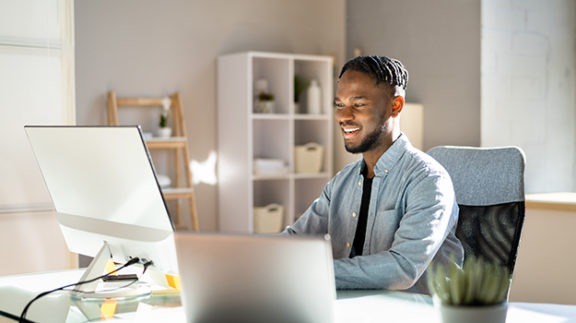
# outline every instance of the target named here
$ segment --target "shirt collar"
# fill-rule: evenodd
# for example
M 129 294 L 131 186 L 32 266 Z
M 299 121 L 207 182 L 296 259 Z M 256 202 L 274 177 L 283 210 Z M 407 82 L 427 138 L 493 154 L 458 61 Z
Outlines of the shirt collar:
M 381 176 L 387 174 L 394 166 L 411 146 L 411 144 L 407 136 L 402 133 L 400 135 L 386 151 L 380 157 L 376 163 L 374 171 L 376 176 Z M 358 169 L 359 174 L 363 174 L 366 167 L 364 160 L 362 160 Z

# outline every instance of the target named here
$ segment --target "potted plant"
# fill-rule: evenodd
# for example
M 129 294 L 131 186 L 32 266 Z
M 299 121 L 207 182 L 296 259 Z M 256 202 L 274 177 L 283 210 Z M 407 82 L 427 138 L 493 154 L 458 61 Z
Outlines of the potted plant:
M 480 257 L 468 256 L 464 262 L 462 268 L 454 263 L 448 266 L 436 265 L 431 265 L 428 280 L 428 285 L 435 305 L 439 310 L 443 323 L 463 322 L 470 323 L 484 322 L 499 323 L 505 323 L 507 312 L 507 300 L 510 283 L 510 274 L 508 268 L 494 263 L 489 262 Z
M 171 136 L 171 127 L 169 127 L 168 122 L 168 115 L 170 110 L 171 100 L 168 98 L 164 98 L 162 101 L 162 109 L 159 122 L 159 127 L 157 135 L 162 138 L 167 138 Z
M 256 112 L 259 113 L 273 113 L 274 111 L 274 99 L 275 99 L 274 95 L 268 92 L 259 92 L 257 96 L 256 108 Z
M 302 93 L 305 91 L 309 84 L 306 80 L 301 77 L 295 74 L 294 79 L 294 95 L 293 99 L 294 103 L 294 111 L 297 113 L 301 113 L 299 104 L 301 97 Z

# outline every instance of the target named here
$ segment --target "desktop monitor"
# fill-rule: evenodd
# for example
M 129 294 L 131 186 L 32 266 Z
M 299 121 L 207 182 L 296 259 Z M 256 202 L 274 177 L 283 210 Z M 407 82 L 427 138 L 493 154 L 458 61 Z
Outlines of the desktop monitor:
M 151 270 L 176 275 L 178 270 L 173 236 L 174 229 L 156 177 L 152 161 L 143 139 L 141 129 L 137 126 L 25 126 L 25 130 L 54 205 L 60 227 L 68 248 L 72 252 L 94 258 L 81 279 L 89 279 L 102 275 L 107 262 L 126 263 L 130 258 L 138 257 L 141 263 L 152 261 Z M 85 293 L 95 292 L 95 283 L 78 287 Z

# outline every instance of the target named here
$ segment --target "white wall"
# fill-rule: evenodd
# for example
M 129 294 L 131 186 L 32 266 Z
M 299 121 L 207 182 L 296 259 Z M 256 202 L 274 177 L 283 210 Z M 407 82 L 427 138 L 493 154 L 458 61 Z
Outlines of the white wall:
M 28 272 L 59 270 L 76 267 L 76 259 L 68 252 L 54 213 L 50 212 L 28 212 L 26 213 L 0 214 L 0 228 L 1 258 L 0 275 L 4 275 Z
M 575 165 L 576 131 L 575 73 L 576 69 L 576 3 L 572 0 L 541 0 L 525 1 L 503 0 L 482 0 L 482 146 L 516 145 L 522 147 L 526 153 L 527 163 L 525 176 L 527 192 L 572 191 L 576 189 Z
M 96 1 L 75 1 L 76 42 L 77 120 L 78 125 L 105 123 L 105 95 L 108 90 L 115 90 L 119 96 L 162 96 L 173 91 L 181 91 L 192 160 L 204 162 L 216 148 L 217 119 L 216 102 L 216 58 L 222 54 L 252 50 L 311 54 L 334 55 L 337 67 L 341 65 L 344 47 L 345 23 L 345 0 L 292 0 L 213 0 L 209 1 L 169 0 L 100 0 Z M 196 187 L 201 230 L 214 230 L 217 225 L 217 190 L 212 184 L 200 183 Z

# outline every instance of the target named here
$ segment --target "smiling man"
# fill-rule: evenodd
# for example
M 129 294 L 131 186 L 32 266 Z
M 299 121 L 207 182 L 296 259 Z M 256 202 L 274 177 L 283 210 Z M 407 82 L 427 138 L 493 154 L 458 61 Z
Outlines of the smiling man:
M 435 160 L 412 146 L 405 134 L 401 132 L 399 119 L 405 103 L 405 92 L 408 81 L 408 72 L 400 61 L 383 56 L 359 56 L 347 62 L 340 73 L 334 102 L 336 120 L 340 127 L 346 150 L 352 153 L 362 153 L 362 159 L 347 165 L 330 180 L 320 195 L 294 224 L 286 228 L 283 233 L 292 235 L 327 234 L 331 235 L 336 283 L 338 289 L 386 289 L 428 293 L 426 274 L 431 262 L 447 263 L 454 260 L 460 264 L 463 257 L 463 248 L 454 234 L 459 212 L 449 174 Z

